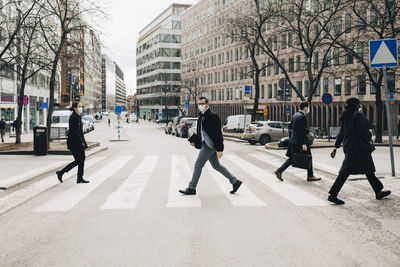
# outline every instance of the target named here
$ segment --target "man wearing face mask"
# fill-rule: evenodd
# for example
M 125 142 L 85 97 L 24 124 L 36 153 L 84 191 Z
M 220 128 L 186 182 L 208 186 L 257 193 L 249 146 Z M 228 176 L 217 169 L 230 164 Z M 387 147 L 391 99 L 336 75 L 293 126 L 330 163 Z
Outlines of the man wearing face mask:
M 307 151 L 308 154 L 311 155 L 310 147 L 311 143 L 308 137 L 307 121 L 306 114 L 310 112 L 308 102 L 302 102 L 300 105 L 300 111 L 295 114 L 292 119 L 291 122 L 292 131 L 286 156 L 289 157 L 283 164 L 283 165 L 274 172 L 277 178 L 281 181 L 283 181 L 282 174 L 292 163 L 294 154 L 302 151 Z M 310 167 L 307 171 L 307 181 L 317 181 L 322 179 L 320 178 L 314 177 L 312 163 Z
M 219 159 L 222 157 L 224 149 L 220 118 L 210 110 L 208 98 L 202 97 L 199 98 L 198 107 L 200 112 L 197 124 L 197 134 L 192 135 L 189 139 L 191 145 L 201 150 L 200 151 L 197 159 L 195 165 L 193 176 L 188 188 L 184 190 L 179 190 L 180 193 L 187 195 L 196 195 L 196 187 L 203 168 L 207 161 L 210 161 L 213 168 L 228 178 L 233 187 L 230 193 L 233 194 L 238 190 L 242 183 L 242 182 L 232 175 L 225 167 L 220 164 Z

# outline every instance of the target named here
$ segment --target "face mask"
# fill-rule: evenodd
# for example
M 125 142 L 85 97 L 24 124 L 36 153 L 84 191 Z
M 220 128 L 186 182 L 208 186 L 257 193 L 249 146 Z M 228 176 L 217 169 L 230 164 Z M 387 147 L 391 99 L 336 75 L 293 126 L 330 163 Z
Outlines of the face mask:
M 203 104 L 199 104 L 198 107 L 199 111 L 203 113 L 206 109 L 205 105 Z
M 78 107 L 78 111 L 80 114 L 83 113 L 83 108 L 82 107 Z

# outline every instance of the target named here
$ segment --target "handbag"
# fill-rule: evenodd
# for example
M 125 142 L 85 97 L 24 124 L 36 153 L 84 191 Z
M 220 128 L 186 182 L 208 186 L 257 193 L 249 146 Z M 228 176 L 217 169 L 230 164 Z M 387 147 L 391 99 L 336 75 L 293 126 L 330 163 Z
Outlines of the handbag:
M 202 146 L 198 136 L 196 136 L 198 135 L 194 133 L 188 140 L 190 143 L 194 143 L 195 144 L 195 148 L 200 149 L 201 149 Z
M 298 152 L 293 155 L 293 159 L 292 166 L 293 167 L 304 169 L 309 169 L 311 165 L 312 161 L 312 156 L 308 154 L 306 153 L 308 152 Z

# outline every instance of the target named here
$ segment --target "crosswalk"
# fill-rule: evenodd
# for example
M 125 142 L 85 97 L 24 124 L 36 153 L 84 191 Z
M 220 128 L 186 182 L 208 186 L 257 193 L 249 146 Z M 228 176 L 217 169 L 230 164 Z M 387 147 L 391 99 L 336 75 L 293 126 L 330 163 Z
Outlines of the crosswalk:
M 158 155 L 147 155 L 139 157 L 135 155 L 129 156 L 116 156 L 112 158 L 100 157 L 93 157 L 86 162 L 85 170 L 91 174 L 86 177 L 91 183 L 78 185 L 66 182 L 60 185 L 54 173 L 38 181 L 22 187 L 9 194 L 0 197 L 0 214 L 5 212 L 25 202 L 54 187 L 58 188 L 57 193 L 49 194 L 52 198 L 40 203 L 31 210 L 36 213 L 65 212 L 73 210 L 78 204 L 83 205 L 84 200 L 90 198 L 92 193 L 106 181 L 118 177 L 118 185 L 108 190 L 98 208 L 100 210 L 134 210 L 144 200 L 143 196 L 146 192 L 146 186 L 158 178 L 154 171 L 161 170 L 166 181 L 162 185 L 165 190 L 159 189 L 158 195 L 165 197 L 164 207 L 168 209 L 197 208 L 202 208 L 202 202 L 207 200 L 207 192 L 203 190 L 197 190 L 197 195 L 185 196 L 181 194 L 177 190 L 186 188 L 191 178 L 194 164 L 186 155 L 172 155 L 165 158 Z M 223 164 L 229 169 L 233 168 L 235 172 L 239 171 L 237 176 L 243 179 L 243 184 L 236 194 L 229 194 L 232 186 L 226 178 L 218 172 L 208 163 L 204 166 L 200 184 L 204 187 L 214 185 L 212 190 L 220 192 L 220 198 L 225 198 L 232 207 L 268 207 L 267 195 L 272 195 L 281 198 L 294 207 L 322 207 L 329 206 L 329 202 L 311 189 L 307 188 L 307 184 L 299 185 L 287 180 L 280 182 L 274 176 L 270 168 L 266 168 L 260 162 L 274 166 L 283 163 L 274 157 L 263 153 L 255 153 L 247 156 L 232 154 L 224 155 Z M 64 182 L 76 175 L 76 172 L 72 171 L 64 176 Z M 130 172 L 126 173 L 127 168 L 134 162 L 136 167 Z M 30 176 L 35 170 L 25 174 Z M 121 173 L 125 173 L 126 177 L 121 177 Z M 23 173 L 18 179 L 23 179 Z

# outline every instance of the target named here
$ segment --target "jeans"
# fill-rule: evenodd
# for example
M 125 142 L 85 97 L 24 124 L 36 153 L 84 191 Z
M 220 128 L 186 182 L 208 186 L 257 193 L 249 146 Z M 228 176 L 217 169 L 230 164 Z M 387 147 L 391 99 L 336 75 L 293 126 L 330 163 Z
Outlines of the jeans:
M 202 170 L 202 169 L 208 160 L 211 164 L 213 168 L 219 172 L 227 178 L 228 178 L 231 184 L 236 184 L 237 180 L 225 167 L 220 164 L 217 154 L 216 150 L 209 147 L 204 143 L 203 143 L 197 159 L 195 165 L 194 171 L 191 182 L 189 184 L 189 188 L 192 189 L 196 189 L 197 184 L 199 180 Z

